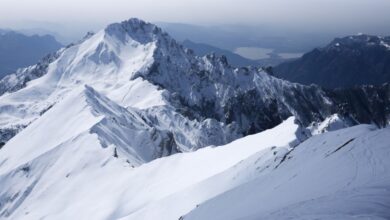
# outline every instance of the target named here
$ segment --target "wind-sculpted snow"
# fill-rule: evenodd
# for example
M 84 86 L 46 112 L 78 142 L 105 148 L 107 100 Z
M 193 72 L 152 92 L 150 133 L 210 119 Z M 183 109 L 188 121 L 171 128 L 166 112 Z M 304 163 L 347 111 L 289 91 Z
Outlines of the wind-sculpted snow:
M 129 164 L 138 165 L 160 157 L 170 155 L 177 152 L 177 147 L 172 135 L 170 132 L 162 132 L 153 127 L 151 127 L 145 123 L 144 119 L 133 110 L 123 108 L 101 95 L 90 87 L 87 86 L 85 93 L 87 98 L 86 101 L 92 108 L 92 113 L 97 116 L 105 116 L 102 120 L 91 128 L 91 133 L 96 133 L 103 147 L 106 147 L 112 145 L 114 148 L 113 156 L 117 157 L 121 157 L 126 159 Z
M 333 131 L 345 128 L 351 127 L 358 124 L 358 123 L 351 118 L 349 118 L 343 117 L 337 114 L 334 114 L 324 120 L 325 121 L 319 122 L 313 122 L 308 128 L 311 132 L 314 136 L 315 135 L 331 131 Z
M 144 121 L 137 113 L 119 106 L 87 86 L 86 88 L 79 88 L 74 91 L 58 104 L 53 107 L 7 143 L 2 150 L 3 155 L 9 155 L 0 162 L 3 170 L 14 167 L 17 167 L 60 145 L 64 142 L 77 137 L 85 133 L 95 134 L 99 141 L 102 148 L 108 147 L 113 150 L 110 154 L 128 161 L 129 164 L 136 166 L 162 156 L 171 154 L 176 150 L 173 138 L 169 136 L 169 132 L 163 132 L 149 126 Z

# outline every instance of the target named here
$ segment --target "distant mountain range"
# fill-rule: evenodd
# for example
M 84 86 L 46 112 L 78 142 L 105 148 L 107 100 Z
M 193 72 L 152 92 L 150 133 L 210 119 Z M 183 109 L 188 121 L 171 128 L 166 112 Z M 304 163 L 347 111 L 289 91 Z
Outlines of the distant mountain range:
M 36 63 L 43 57 L 49 53 L 56 51 L 63 46 L 54 38 L 50 35 L 38 36 L 39 35 L 28 36 L 14 31 L 4 30 L 0 30 L 0 78 L 2 78 L 6 75 L 15 72 L 19 68 L 28 66 Z
M 330 33 L 307 33 L 300 31 L 294 31 L 283 29 L 278 29 L 274 27 L 260 26 L 232 25 L 224 25 L 206 26 L 177 23 L 166 23 L 162 22 L 157 24 L 177 40 L 182 41 L 186 39 L 196 42 L 216 46 L 216 47 L 232 51 L 239 47 L 251 47 L 270 48 L 274 49 L 276 53 L 286 52 L 291 53 L 299 53 L 308 51 L 315 47 L 324 45 L 332 39 L 334 35 Z
M 309 84 L 314 83 L 328 88 L 347 87 L 352 87 L 358 85 L 364 85 L 368 84 L 379 85 L 390 81 L 390 37 L 384 37 L 365 35 L 356 35 L 341 38 L 337 38 L 325 47 L 315 49 L 304 55 L 299 59 L 293 61 L 282 63 L 274 68 L 276 75 L 288 80 L 305 84 Z

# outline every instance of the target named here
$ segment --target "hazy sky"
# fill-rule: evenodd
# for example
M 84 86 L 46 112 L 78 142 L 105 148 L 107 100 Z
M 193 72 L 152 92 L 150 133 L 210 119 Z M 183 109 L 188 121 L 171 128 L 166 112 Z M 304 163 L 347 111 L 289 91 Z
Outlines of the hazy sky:
M 150 21 L 160 21 L 199 24 L 236 24 L 259 25 L 274 25 L 278 27 L 301 28 L 316 30 L 324 29 L 329 30 L 345 29 L 358 30 L 365 32 L 390 32 L 390 0 L 0 0 L 0 27 L 19 27 L 38 26 L 43 24 L 47 26 L 61 24 L 73 29 L 89 27 L 93 29 L 115 21 L 120 21 L 132 17 L 137 17 Z

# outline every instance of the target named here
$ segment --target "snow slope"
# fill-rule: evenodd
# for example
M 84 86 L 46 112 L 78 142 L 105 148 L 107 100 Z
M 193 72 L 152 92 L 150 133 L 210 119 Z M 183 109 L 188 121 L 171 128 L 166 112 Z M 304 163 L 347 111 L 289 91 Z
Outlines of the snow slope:
M 314 136 L 292 150 L 283 161 L 270 161 L 258 164 L 261 169 L 255 172 L 255 164 L 248 165 L 255 173 L 256 177 L 252 181 L 241 185 L 230 191 L 224 193 L 202 204 L 187 215 L 184 219 L 291 219 L 390 219 L 390 177 L 389 173 L 390 163 L 388 159 L 390 152 L 389 137 L 390 129 L 376 130 L 371 126 L 362 125 Z M 238 168 L 232 171 L 238 173 L 251 171 Z M 261 154 L 256 157 L 261 160 Z
M 110 35 L 108 31 L 102 30 L 81 42 L 62 51 L 58 57 L 48 65 L 47 73 L 41 77 L 28 83 L 26 87 L 13 93 L 7 93 L 0 97 L 0 105 L 4 111 L 1 112 L 4 117 L 10 120 L 9 123 L 16 124 L 27 124 L 39 117 L 40 112 L 45 110 L 46 106 L 55 104 L 57 100 L 64 96 L 72 89 L 88 84 L 102 91 L 109 91 L 115 93 L 115 89 L 129 90 L 133 87 L 144 87 L 146 94 L 148 85 L 142 85 L 143 83 L 139 81 L 130 83 L 126 88 L 122 88 L 129 80 L 133 71 L 142 69 L 142 65 L 146 65 L 151 60 L 151 56 L 153 52 L 153 44 L 142 44 L 131 39 L 131 38 L 120 41 L 117 38 Z M 133 100 L 128 100 L 123 97 L 116 97 L 114 98 L 130 102 L 133 106 L 144 107 Z M 156 96 L 155 104 L 163 104 L 162 100 L 158 98 L 158 94 L 152 94 Z
M 17 158 L 22 164 L 10 159 L 14 152 L 21 152 L 28 143 L 12 146 L 10 141 L 0 156 L 1 165 L 0 170 L 0 218 L 9 219 L 155 219 L 177 220 L 182 216 L 186 219 L 337 219 L 359 218 L 384 219 L 389 217 L 389 190 L 390 182 L 388 157 L 390 153 L 389 139 L 390 128 L 379 130 L 372 126 L 362 125 L 314 136 L 305 141 L 309 132 L 294 123 L 294 118 L 290 118 L 279 126 L 255 135 L 244 137 L 224 146 L 216 147 L 207 147 L 194 152 L 178 154 L 158 159 L 134 168 L 123 156 L 118 158 L 114 156 L 115 143 L 106 147 L 101 144 L 99 133 L 83 132 L 53 147 L 43 144 L 40 149 L 47 149 L 32 157 Z M 98 117 L 93 119 L 101 122 L 103 117 Z M 22 133 L 31 132 L 28 127 Z M 47 112 L 55 111 L 55 107 Z
M 159 159 L 133 169 L 124 158 L 114 158 L 113 151 L 115 145 L 106 147 L 102 146 L 100 139 L 100 133 L 92 133 L 81 128 L 67 135 L 68 139 L 56 140 L 41 142 L 40 151 L 30 155 L 18 155 L 17 152 L 29 152 L 29 140 L 21 136 L 36 129 L 28 127 L 17 136 L 21 139 L 15 138 L 5 145 L 0 156 L 1 165 L 0 170 L 0 216 L 15 219 L 39 219 L 43 218 L 52 219 L 116 219 L 122 217 L 138 219 L 137 215 L 144 210 L 197 183 L 205 180 L 225 170 L 257 152 L 272 146 L 294 146 L 298 143 L 297 136 L 303 140 L 302 131 L 294 122 L 294 118 L 290 118 L 280 126 L 262 133 L 237 140 L 228 145 L 215 148 L 209 147 L 190 153 L 185 153 Z M 165 213 L 176 218 L 190 211 L 195 202 L 200 203 L 212 197 L 216 192 L 209 194 L 205 194 L 197 200 L 193 200 L 192 206 L 178 207 L 175 212 Z M 84 116 L 78 112 L 79 117 L 90 117 L 91 124 L 104 120 L 102 117 Z M 168 204 L 175 206 L 179 205 L 174 200 L 170 200 Z M 58 107 L 54 107 L 46 114 L 55 113 Z M 33 123 L 40 124 L 40 120 Z M 81 134 L 72 135 L 77 132 Z
M 165 143 L 167 134 L 149 126 L 145 122 L 136 112 L 123 108 L 101 95 L 90 87 L 86 86 L 85 88 L 78 88 L 58 104 L 51 108 L 29 126 L 8 142 L 2 150 L 3 159 L 1 167 L 3 171 L 17 167 L 62 144 L 70 139 L 75 138 L 84 133 L 96 134 L 102 148 L 111 147 L 115 147 L 115 154 L 122 155 L 133 165 L 138 165 L 152 160 L 168 153 L 164 151 L 173 146 L 169 143 Z

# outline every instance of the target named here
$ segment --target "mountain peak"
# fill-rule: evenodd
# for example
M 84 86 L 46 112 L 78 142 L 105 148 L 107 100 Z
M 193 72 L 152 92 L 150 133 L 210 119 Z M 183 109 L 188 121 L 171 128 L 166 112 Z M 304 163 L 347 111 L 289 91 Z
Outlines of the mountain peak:
M 379 85 L 389 81 L 390 77 L 389 70 L 390 65 L 388 61 L 390 58 L 390 36 L 386 37 L 363 34 L 359 34 L 336 38 L 323 48 L 319 48 L 305 54 L 301 58 L 291 62 L 282 64 L 274 68 L 279 77 L 283 77 L 289 80 L 300 83 L 309 84 L 314 83 L 329 88 L 333 88 L 342 87 L 347 88 L 366 84 Z
M 114 36 L 122 40 L 125 40 L 127 35 L 128 36 L 137 41 L 144 44 L 157 40 L 159 35 L 166 35 L 160 28 L 153 24 L 149 23 L 137 18 L 131 18 L 131 19 L 123 21 L 119 23 L 114 23 L 109 25 L 104 29 L 105 33 L 111 36 Z
M 389 38 L 385 37 L 381 37 L 373 35 L 362 34 L 358 34 L 356 35 L 352 35 L 340 38 L 337 38 L 332 41 L 326 48 L 327 49 L 333 49 L 343 47 L 348 48 L 352 48 L 354 49 L 362 47 L 368 47 L 377 46 L 382 47 L 390 43 Z
M 134 27 L 142 27 L 147 25 L 154 26 L 155 26 L 155 25 L 138 18 L 130 18 L 130 19 L 120 22 L 120 24 L 125 25 L 130 25 Z

